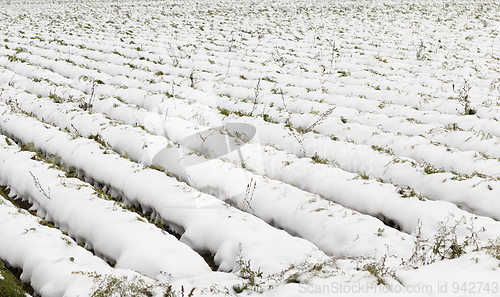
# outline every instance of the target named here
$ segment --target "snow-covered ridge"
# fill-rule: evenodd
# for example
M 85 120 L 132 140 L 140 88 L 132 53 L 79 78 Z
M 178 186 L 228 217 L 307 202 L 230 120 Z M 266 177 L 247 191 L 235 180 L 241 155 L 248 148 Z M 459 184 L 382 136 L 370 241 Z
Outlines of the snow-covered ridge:
M 111 191 L 111 195 L 123 198 L 127 203 L 139 206 L 146 212 L 152 212 L 152 216 L 162 219 L 181 235 L 181 241 L 186 243 L 199 252 L 209 252 L 215 255 L 215 260 L 221 270 L 227 271 L 236 270 L 235 264 L 239 247 L 242 258 L 250 260 L 258 268 L 267 273 L 276 273 L 307 257 L 320 258 L 325 257 L 314 245 L 272 228 L 256 218 L 226 205 L 214 197 L 199 192 L 158 171 L 136 164 L 114 154 L 106 153 L 94 141 L 87 139 L 74 139 L 57 129 L 21 115 L 11 115 L 5 107 L 1 107 L 3 121 L 0 125 L 2 132 L 11 135 L 17 135 L 18 139 L 26 143 L 31 143 L 48 155 L 58 155 L 62 163 L 81 172 L 88 179 L 101 184 Z M 263 242 L 263 236 L 267 245 L 261 247 L 258 243 Z M 285 252 L 287 246 L 294 246 Z
M 133 128 L 114 124 L 100 114 L 91 115 L 73 109 L 69 103 L 67 108 L 44 100 L 44 108 L 39 108 L 40 104 L 33 103 L 43 99 L 34 98 L 30 101 L 18 95 L 18 102 L 24 111 L 31 112 L 53 124 L 71 129 L 76 129 L 82 136 L 99 135 L 117 151 L 149 166 L 154 161 L 174 174 L 186 179 L 188 183 L 207 193 L 214 194 L 220 199 L 235 203 L 238 207 L 254 214 L 266 221 L 271 222 L 288 231 L 311 241 L 325 251 L 339 255 L 348 255 L 363 256 L 368 254 L 373 255 L 384 249 L 389 238 L 383 239 L 376 235 L 378 230 L 385 227 L 381 222 L 368 216 L 358 215 L 349 210 L 286 184 L 258 176 L 248 171 L 217 159 L 206 162 L 205 157 L 194 154 L 188 150 L 178 149 L 175 144 L 163 137 L 151 135 L 138 128 Z M 406 257 L 410 251 L 411 240 L 406 240 L 403 245 L 398 244 L 398 250 L 389 252 Z M 396 243 L 400 243 L 407 235 L 388 229 L 387 235 Z M 253 180 L 251 196 L 244 191 Z M 375 248 L 365 249 L 369 245 L 359 244 L 364 241 L 368 242 Z M 155 152 L 165 150 L 155 161 Z M 185 172 L 189 164 L 199 164 Z M 316 228 L 318 223 L 329 228 Z M 275 208 L 268 208 L 269 204 L 275 205 Z M 327 230 L 337 230 L 331 233 Z M 353 244 L 359 248 L 354 248 Z
M 181 243 L 172 235 L 166 234 L 153 225 L 149 224 L 135 214 L 128 212 L 112 201 L 99 199 L 97 193 L 89 185 L 78 180 L 64 177 L 64 172 L 50 168 L 50 164 L 44 164 L 31 159 L 34 153 L 28 152 L 20 152 L 18 147 L 6 146 L 5 140 L 0 151 L 2 165 L 0 171 L 0 183 L 9 186 L 11 194 L 30 201 L 38 214 L 47 220 L 55 222 L 56 226 L 78 240 L 83 242 L 104 258 L 117 263 L 115 267 L 133 269 L 151 277 L 164 281 L 172 277 L 176 279 L 190 277 L 210 272 L 211 270 L 201 257 L 185 245 Z M 176 261 L 186 263 L 186 270 L 177 265 Z
M 77 244 L 73 239 L 65 235 L 59 230 L 42 225 L 39 218 L 31 216 L 28 212 L 18 209 L 9 201 L 0 196 L 0 242 L 8 242 L 8 245 L 0 245 L 0 257 L 11 265 L 23 269 L 21 279 L 31 285 L 41 296 L 75 296 L 90 295 L 95 288 L 94 278 L 88 276 L 91 275 L 112 276 L 117 278 L 124 277 L 149 284 L 156 284 L 153 280 L 128 270 L 111 267 L 105 262 Z M 161 296 L 161 286 L 158 286 L 155 296 Z M 6 139 L 2 137 L 2 143 Z

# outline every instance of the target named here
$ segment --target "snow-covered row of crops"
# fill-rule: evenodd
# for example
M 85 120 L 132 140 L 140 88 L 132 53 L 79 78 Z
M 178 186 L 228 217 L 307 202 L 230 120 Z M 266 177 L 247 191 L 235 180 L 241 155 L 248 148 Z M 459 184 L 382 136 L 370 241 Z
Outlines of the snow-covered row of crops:
M 500 228 L 500 125 L 498 116 L 500 95 L 499 5 L 493 1 L 458 2 L 454 1 L 273 1 L 116 1 L 95 3 L 90 1 L 10 1 L 0 1 L 0 185 L 9 191 L 0 202 L 0 260 L 23 271 L 21 278 L 42 296 L 185 295 L 230 295 L 260 292 L 267 296 L 342 293 L 410 292 L 426 294 L 471 292 L 494 295 L 499 294 Z M 15 207 L 30 205 L 31 215 Z
M 129 204 L 140 206 L 145 213 L 152 212 L 153 217 L 157 216 L 181 237 L 181 241 L 188 243 L 193 249 L 202 252 L 208 251 L 214 255 L 220 270 L 235 270 L 236 252 L 241 247 L 240 255 L 251 260 L 255 266 L 268 273 L 276 273 L 294 263 L 287 263 L 287 259 L 299 259 L 308 253 L 320 260 L 323 255 L 316 252 L 317 248 L 305 241 L 290 236 L 285 232 L 274 229 L 252 216 L 228 207 L 213 197 L 189 188 L 173 178 L 167 177 L 162 173 L 146 167 L 137 165 L 130 161 L 100 149 L 98 144 L 91 140 L 79 138 L 75 139 L 51 126 L 47 126 L 31 118 L 10 116 L 5 112 L 2 131 L 9 135 L 19 135 L 19 139 L 25 143 L 31 143 L 47 155 L 60 156 L 59 161 L 81 173 L 85 178 L 102 185 L 111 191 L 111 195 L 123 199 Z M 193 270 L 196 266 L 185 261 L 177 255 L 173 255 Z M 157 246 L 166 251 L 161 245 L 149 243 L 143 238 L 141 242 L 147 246 Z M 265 247 L 260 245 L 263 236 L 268 236 Z M 221 234 L 215 235 L 209 230 L 217 230 Z M 24 129 L 27 122 L 31 124 L 30 129 Z M 261 234 L 256 237 L 248 235 L 252 233 Z M 141 236 L 154 237 L 142 232 Z M 284 252 L 284 247 L 294 247 Z M 233 251 L 230 253 L 224 253 L 225 249 Z M 141 237 L 131 234 L 136 240 Z M 158 255 L 147 255 L 159 259 Z M 138 262 L 149 262 L 137 258 Z M 201 268 L 196 274 L 203 274 Z M 154 273 L 145 273 L 156 277 Z M 166 266 L 165 270 L 172 270 Z M 276 272 L 276 266 L 280 269 Z M 95 245 L 91 244 L 96 251 Z M 144 185 L 149 185 L 146 189 Z
M 78 180 L 74 181 L 64 177 L 64 173 L 58 170 L 49 168 L 49 164 L 41 165 L 35 160 L 31 160 L 33 153 L 27 152 L 20 153 L 18 148 L 1 151 L 2 164 L 1 179 L 3 184 L 9 185 L 11 195 L 27 198 L 39 215 L 52 222 L 59 228 L 78 240 L 88 244 L 95 252 L 111 262 L 116 262 L 116 266 L 134 269 L 142 273 L 164 280 L 168 280 L 168 274 L 175 278 L 190 277 L 208 272 L 209 268 L 200 256 L 181 243 L 172 235 L 162 233 L 159 229 L 149 226 L 140 218 L 132 213 L 128 213 L 111 201 L 96 199 L 98 193 L 92 190 L 88 185 Z M 185 263 L 189 268 L 176 267 L 172 265 L 175 259 Z M 107 232 L 92 232 L 101 228 Z M 59 181 L 54 184 L 53 180 Z
M 22 280 L 29 283 L 39 294 L 51 296 L 86 294 L 92 294 L 93 278 L 108 275 L 118 278 L 130 278 L 146 286 L 159 285 L 137 273 L 133 273 L 130 269 L 114 269 L 102 260 L 78 245 L 75 241 L 58 230 L 49 227 L 46 222 L 32 216 L 27 212 L 17 208 L 4 198 L 0 198 L 0 210 L 2 214 L 0 226 L 0 237 L 3 243 L 1 247 L 2 258 L 14 267 L 19 267 L 23 269 Z M 6 145 L 1 145 L 3 151 Z

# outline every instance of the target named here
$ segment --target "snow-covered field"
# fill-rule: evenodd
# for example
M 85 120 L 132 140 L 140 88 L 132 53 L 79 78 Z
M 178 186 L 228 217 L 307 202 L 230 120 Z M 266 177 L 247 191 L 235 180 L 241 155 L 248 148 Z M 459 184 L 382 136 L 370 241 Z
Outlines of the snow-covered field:
M 439 294 L 500 296 L 500 4 L 495 1 L 420 1 L 416 0 L 350 1 L 153 0 L 149 1 L 0 1 L 0 174 L 0 260 L 22 271 L 21 279 L 42 296 L 233 296 L 237 295 L 292 296 L 404 293 L 427 297 Z

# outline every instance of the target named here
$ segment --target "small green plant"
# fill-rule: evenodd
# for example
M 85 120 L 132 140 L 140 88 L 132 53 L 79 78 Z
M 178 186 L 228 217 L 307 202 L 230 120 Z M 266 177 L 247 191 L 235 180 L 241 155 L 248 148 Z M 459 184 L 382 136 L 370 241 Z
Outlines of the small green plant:
M 279 94 L 280 93 L 280 89 L 278 88 L 272 88 L 271 91 L 272 94 Z
M 318 156 L 317 152 L 315 152 L 315 154 L 311 158 L 314 163 L 327 164 L 329 164 L 329 160 L 325 158 L 322 158 Z
M 61 239 L 69 246 L 73 245 L 72 244 L 72 243 L 71 239 L 67 236 L 61 236 Z
M 369 176 L 366 172 L 362 171 L 358 171 L 357 173 L 359 178 L 366 180 L 369 180 Z
M 135 65 L 129 62 L 123 64 L 126 65 L 133 69 L 138 69 L 138 66 Z
M 259 269 L 256 271 L 252 270 L 250 260 L 244 261 L 241 255 L 242 248 L 240 243 L 238 251 L 237 256 L 236 266 L 238 270 L 238 274 L 241 279 L 243 279 L 243 283 L 233 286 L 233 288 L 236 293 L 240 293 L 246 290 L 260 291 L 260 288 L 262 283 L 261 281 L 263 274 Z
M 372 149 L 381 153 L 384 153 L 390 155 L 394 155 L 394 153 L 392 149 L 393 148 L 386 147 L 388 148 L 380 147 L 382 146 L 372 145 L 371 147 Z
M 271 123 L 279 123 L 273 119 L 269 114 L 261 114 L 262 117 L 264 121 Z
M 484 248 L 488 254 L 494 257 L 498 260 L 500 260 L 500 237 L 498 237 L 494 239 L 489 239 L 488 245 L 484 247 Z
M 16 50 L 15 48 L 16 54 L 26 52 L 27 52 L 29 51 L 25 48 L 21 47 L 17 47 Z
M 24 143 L 19 144 L 22 151 L 27 151 L 35 153 L 32 158 L 33 160 L 42 161 L 44 160 L 44 156 L 41 152 L 37 150 L 32 142 L 29 143 L 25 145 Z
M 65 176 L 68 178 L 78 178 L 78 173 L 77 173 L 75 168 L 74 167 L 70 167 L 66 169 L 66 170 Z
M 26 63 L 29 61 L 23 58 L 20 58 L 15 55 L 6 55 L 10 63 L 11 62 L 17 62 Z
M 406 118 L 407 121 L 411 123 L 420 124 L 422 124 L 422 122 L 414 118 L 408 117 L 410 118 Z
M 64 99 L 56 94 L 55 91 L 53 94 L 52 91 L 48 97 L 54 101 L 56 103 L 63 103 L 64 101 Z
M 272 77 L 266 76 L 267 77 L 263 77 L 262 80 L 267 81 L 273 83 L 277 83 L 277 79 L 276 77 Z
M 251 117 L 251 113 L 250 112 L 246 112 L 241 110 L 240 110 L 233 111 L 234 114 L 240 116 L 238 117 L 242 117 L 246 116 Z
M 376 55 L 375 57 L 374 55 L 374 58 L 384 63 L 388 63 L 388 60 L 386 58 L 382 58 L 380 55 Z
M 424 201 L 427 199 L 424 196 L 417 192 L 412 188 L 408 186 L 405 187 L 401 186 L 397 186 L 397 190 L 398 194 L 400 194 L 402 198 L 417 197 L 419 200 Z
M 270 275 L 268 278 L 276 282 L 293 283 L 307 283 L 310 279 L 318 277 L 321 278 L 327 278 L 333 275 L 337 275 L 339 268 L 337 262 L 337 258 L 333 257 L 330 257 L 325 260 L 320 262 L 305 258 L 302 262 L 291 265 L 286 269 L 277 274 Z
M 471 223 L 471 227 L 469 227 L 470 235 L 464 238 L 465 239 L 461 242 L 458 241 L 457 233 L 457 229 L 460 224 L 464 223 L 465 217 L 453 223 L 455 224 L 448 226 L 447 222 L 440 222 L 439 225 L 437 234 L 435 236 L 434 244 L 432 248 L 432 252 L 437 256 L 439 260 L 450 259 L 457 258 L 466 253 L 466 248 L 470 246 L 477 246 L 472 250 L 476 251 L 479 250 L 478 241 L 478 237 L 477 233 L 473 229 L 473 220 Z
M 466 115 L 475 115 L 477 112 L 477 110 L 473 108 L 469 109 L 466 113 Z
M 348 71 L 344 70 L 338 70 L 337 72 L 339 75 L 339 77 L 346 77 L 351 75 L 352 74 Z
M 224 115 L 225 116 L 229 116 L 230 112 L 228 109 L 221 107 L 218 106 L 217 108 L 220 114 Z
M 415 246 L 412 255 L 405 264 L 411 267 L 416 268 L 422 265 L 426 265 L 447 259 L 455 259 L 470 251 L 478 251 L 485 248 L 490 253 L 495 254 L 500 248 L 497 244 L 500 243 L 500 241 L 490 241 L 490 245 L 486 247 L 481 247 L 478 234 L 474 227 L 474 219 L 471 219 L 469 224 L 466 228 L 469 234 L 461 240 L 458 239 L 457 230 L 459 226 L 466 224 L 466 220 L 464 216 L 450 224 L 450 216 L 445 222 L 441 221 L 438 225 L 438 229 L 432 241 L 423 237 L 421 230 L 422 224 L 419 220 L 415 236 Z
M 154 290 L 159 287 L 161 287 L 163 291 L 163 296 L 168 297 L 175 297 L 176 294 L 171 285 L 155 283 L 147 283 L 141 278 L 137 276 L 129 277 L 124 275 L 120 276 L 116 276 L 111 274 L 102 275 L 95 272 L 87 272 L 77 271 L 72 274 L 80 274 L 92 278 L 94 283 L 93 291 L 90 297 L 106 297 L 117 296 L 130 297 L 134 296 L 143 297 L 150 297 L 154 296 Z
M 169 174 L 165 169 L 165 168 L 157 164 L 152 164 L 148 166 L 146 167 L 148 167 L 155 170 L 163 172 Z
M 163 94 L 168 98 L 170 98 L 174 97 L 173 92 L 171 93 L 167 91 L 166 90 Z M 172 88 L 173 90 L 173 85 Z
M 105 149 L 107 146 L 107 144 L 99 133 L 95 134 L 97 135 L 91 134 L 88 136 L 88 139 L 91 139 L 97 142 L 103 146 Z
M 387 276 L 395 278 L 395 274 L 394 270 L 388 267 L 386 267 L 385 263 L 387 256 L 388 255 L 384 255 L 380 261 L 376 262 L 371 262 L 364 265 L 363 266 L 362 270 L 364 270 L 368 272 L 377 279 L 377 285 L 387 285 L 387 281 L 383 278 Z
M 285 279 L 285 283 L 300 283 L 299 276 L 300 278 L 300 274 L 296 272 L 297 273 L 294 273 L 289 276 Z
M 40 225 L 45 226 L 52 228 L 56 227 L 55 226 L 53 223 L 40 218 L 38 222 Z
M 441 168 L 442 169 L 438 169 L 436 168 L 432 165 L 429 164 L 424 167 L 424 172 L 427 174 L 431 174 L 442 173 L 446 172 L 446 170 Z

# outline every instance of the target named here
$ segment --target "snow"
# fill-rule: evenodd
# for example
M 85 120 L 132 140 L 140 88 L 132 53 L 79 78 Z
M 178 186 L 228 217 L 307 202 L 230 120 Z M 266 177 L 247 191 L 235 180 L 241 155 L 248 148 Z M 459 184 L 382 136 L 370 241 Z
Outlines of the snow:
M 158 216 L 171 226 L 174 230 L 180 228 L 181 241 L 188 243 L 194 250 L 202 252 L 208 251 L 215 255 L 216 262 L 222 270 L 235 270 L 236 251 L 241 243 L 242 254 L 265 272 L 276 273 L 286 268 L 296 260 L 300 260 L 308 254 L 322 258 L 323 254 L 317 251 L 315 246 L 297 238 L 293 238 L 284 232 L 275 230 L 256 218 L 230 208 L 215 198 L 201 193 L 158 172 L 136 164 L 131 167 L 131 162 L 112 154 L 102 152 L 98 145 L 87 139 L 69 139 L 68 135 L 52 127 L 43 127 L 43 124 L 28 118 L 20 119 L 5 113 L 4 131 L 18 135 L 26 142 L 32 142 L 36 146 L 41 145 L 44 153 L 62 156 L 61 160 L 69 167 L 74 167 L 86 173 L 87 177 L 105 185 L 130 204 L 137 204 L 147 211 L 152 211 L 152 217 Z M 267 245 L 261 245 L 262 237 L 268 234 Z M 257 247 L 258 257 L 251 256 Z M 292 247 L 285 253 L 284 246 Z M 286 259 L 295 259 L 287 263 Z M 61 142 L 69 144 L 61 146 Z M 219 230 L 226 230 L 223 234 Z M 240 232 L 247 229 L 247 233 Z M 101 238 L 107 238 L 106 234 Z
M 381 222 L 370 217 L 360 215 L 351 217 L 358 223 L 349 222 L 345 219 L 346 213 L 353 214 L 350 210 L 321 200 L 307 192 L 299 191 L 285 184 L 273 180 L 263 179 L 242 169 L 216 159 L 206 163 L 205 158 L 176 148 L 158 136 L 145 135 L 144 131 L 137 129 L 123 129 L 119 126 L 107 124 L 107 120 L 99 119 L 84 113 L 62 112 L 54 108 L 49 110 L 51 103 L 46 101 L 44 110 L 38 108 L 39 104 L 31 105 L 35 113 L 39 110 L 45 113 L 38 116 L 48 119 L 54 119 L 54 123 L 64 123 L 68 129 L 72 127 L 82 133 L 91 127 L 97 128 L 104 140 L 132 158 L 138 160 L 146 160 L 148 165 L 152 161 L 182 178 L 186 178 L 190 184 L 209 194 L 215 195 L 220 199 L 237 205 L 241 208 L 245 207 L 267 222 L 272 222 L 284 229 L 312 240 L 325 251 L 339 255 L 350 253 L 360 256 L 371 253 L 364 249 L 355 250 L 350 246 L 351 242 L 359 241 L 360 234 L 364 234 L 364 240 L 370 241 L 372 245 L 377 241 L 378 250 L 385 250 L 388 238 L 382 239 L 376 235 L 378 228 L 385 228 Z M 410 245 L 411 241 L 406 235 L 397 232 L 391 234 L 393 242 L 407 241 L 402 244 L 397 244 L 403 248 L 394 253 L 407 258 L 411 249 Z M 155 156 L 152 160 L 148 160 L 148 150 L 141 149 L 129 140 L 136 139 L 136 143 L 147 143 L 148 147 L 157 147 L 166 146 L 167 151 L 163 150 Z M 256 189 L 251 196 L 245 194 L 244 190 L 252 179 L 256 184 Z M 331 228 L 316 228 L 319 221 Z M 342 228 L 338 227 L 336 220 L 342 221 Z M 297 216 L 297 209 L 301 209 L 302 216 Z M 26 102 L 19 97 L 21 106 Z M 279 208 L 281 211 L 271 211 Z M 269 209 L 268 205 L 275 205 Z M 336 232 L 329 232 L 333 228 Z M 103 120 L 100 124 L 96 123 Z
M 44 166 L 30 159 L 33 154 L 28 152 L 19 152 L 17 148 L 12 149 L 0 150 L 0 155 L 3 165 L 0 174 L 2 183 L 10 185 L 11 192 L 15 193 L 19 197 L 27 197 L 35 210 L 48 221 L 53 221 L 56 226 L 78 240 L 83 242 L 105 258 L 116 263 L 116 267 L 133 269 L 151 277 L 161 280 L 167 280 L 171 277 L 176 278 L 183 278 L 211 272 L 209 268 L 200 256 L 184 245 L 179 243 L 174 236 L 165 234 L 155 227 L 146 225 L 144 220 L 133 214 L 124 212 L 123 208 L 111 201 L 96 199 L 97 193 L 87 185 L 76 179 L 65 178 L 63 172 L 50 169 L 48 164 Z M 184 269 L 174 261 L 180 261 L 186 264 Z
M 22 268 L 21 280 L 30 283 L 33 288 L 43 296 L 80 296 L 90 294 L 94 286 L 94 282 L 92 278 L 85 275 L 93 272 L 104 275 L 135 277 L 143 280 L 147 283 L 154 283 L 154 281 L 129 270 L 113 269 L 101 259 L 95 256 L 58 230 L 40 224 L 40 220 L 25 211 L 19 210 L 7 200 L 0 198 L 0 211 L 1 215 L 0 224 L 0 240 L 9 244 L 0 246 L 0 252 L 3 259 L 13 266 Z

